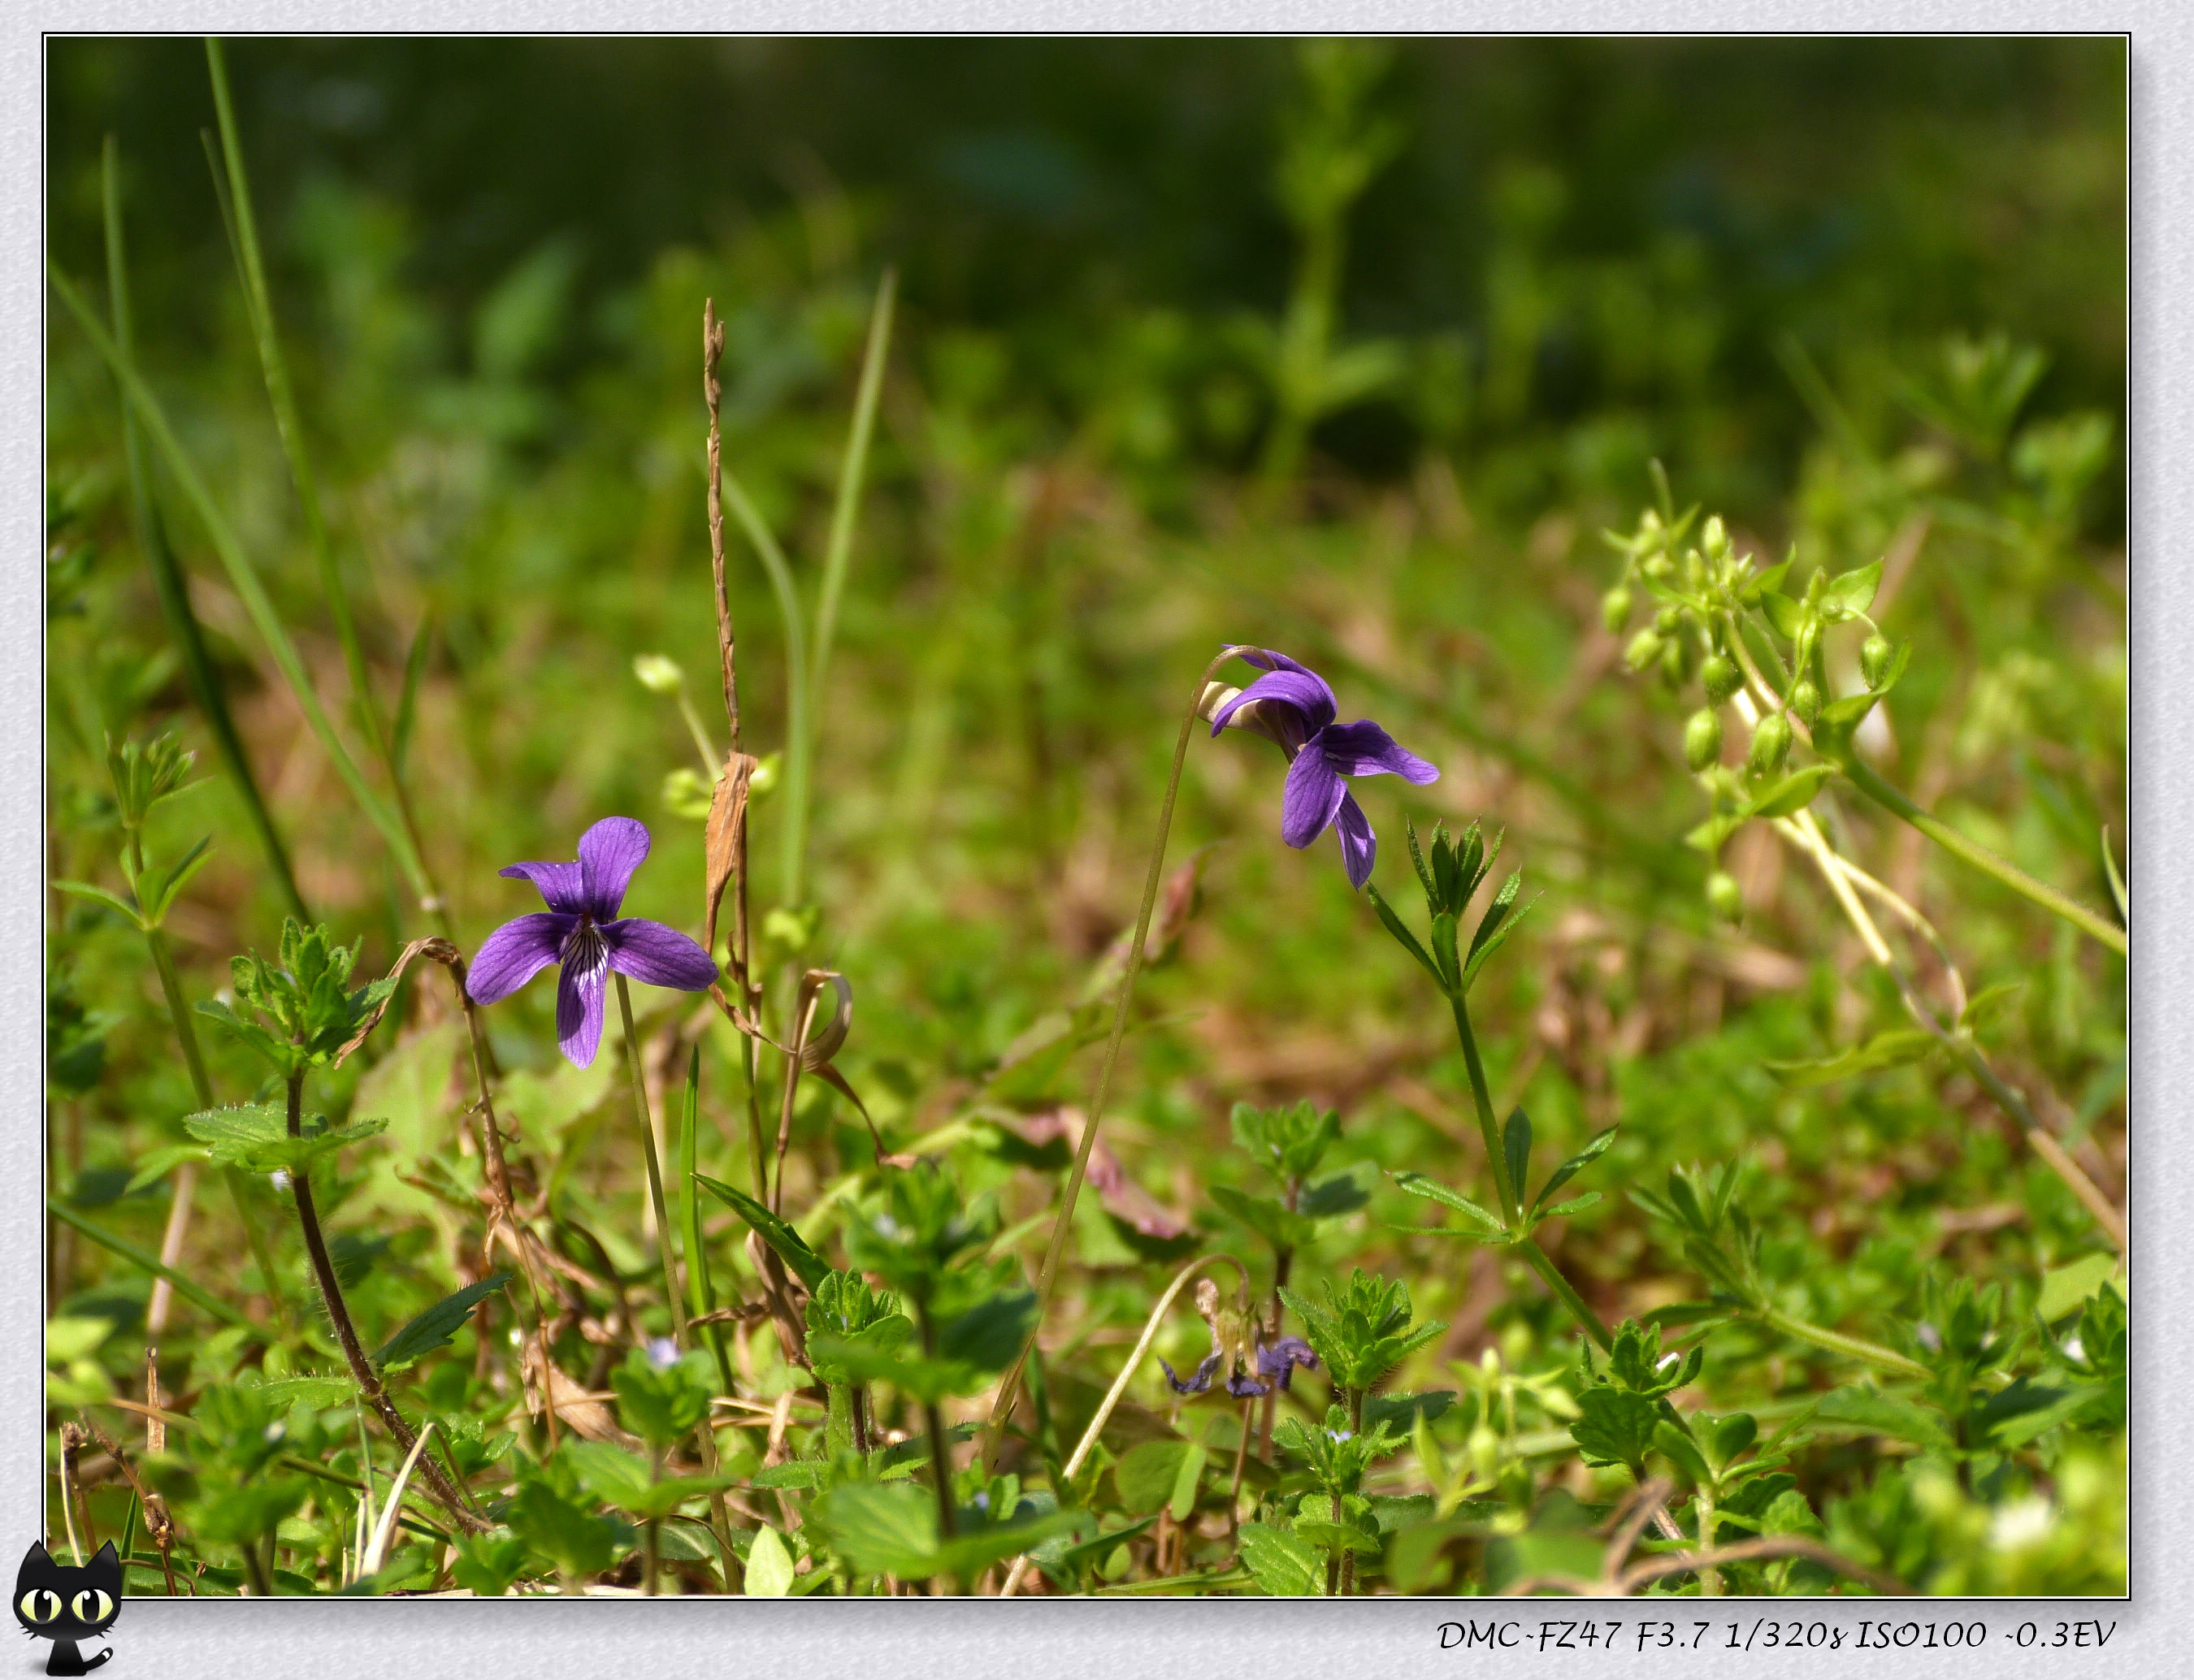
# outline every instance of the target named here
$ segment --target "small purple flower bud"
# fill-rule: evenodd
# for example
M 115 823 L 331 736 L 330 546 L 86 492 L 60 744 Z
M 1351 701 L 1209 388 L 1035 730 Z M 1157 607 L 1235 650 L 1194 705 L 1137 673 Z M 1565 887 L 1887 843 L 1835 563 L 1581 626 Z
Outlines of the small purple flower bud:
M 667 1371 L 677 1364 L 681 1353 L 675 1340 L 669 1337 L 658 1337 L 650 1340 L 646 1344 L 645 1352 L 650 1364 L 659 1371 Z

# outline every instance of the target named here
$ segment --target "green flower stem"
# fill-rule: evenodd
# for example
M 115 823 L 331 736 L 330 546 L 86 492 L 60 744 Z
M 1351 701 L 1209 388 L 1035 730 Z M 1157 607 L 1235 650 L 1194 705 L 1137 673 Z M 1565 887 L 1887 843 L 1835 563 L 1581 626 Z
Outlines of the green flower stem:
M 2007 860 L 1972 840 L 1915 804 L 1853 754 L 1840 765 L 1854 787 L 1932 840 L 2041 907 L 2066 920 L 2122 957 L 2129 953 L 2127 933 L 2093 910 L 2027 874 Z
M 1539 1276 L 1552 1293 L 1559 1299 L 1604 1354 L 1612 1349 L 1612 1336 L 1601 1321 L 1532 1237 L 1528 1236 L 1513 1247 Z
M 1512 1231 L 1522 1227 L 1522 1187 L 1510 1184 L 1503 1150 L 1498 1135 L 1491 1097 L 1464 999 L 1452 998 L 1454 1020 L 1465 1058 L 1483 1138 L 1506 1218 Z M 1528 1232 L 1510 1245 L 1542 1278 L 1549 1290 L 1604 1353 L 1612 1349 L 1612 1334 Z
M 319 1224 L 309 1183 L 309 1167 L 301 1167 L 292 1175 L 291 1186 L 300 1224 L 324 1303 L 342 1351 L 364 1396 L 407 1454 L 415 1451 L 418 1438 L 388 1395 L 359 1342 L 346 1304 Z M 461 1494 L 434 1458 L 420 1456 L 416 1465 L 433 1495 L 468 1533 L 485 1533 L 491 1525 L 468 1509 Z M 286 1100 L 288 1136 L 301 1138 L 302 1073 L 288 1078 Z
M 640 1044 L 635 1027 L 625 977 L 617 973 L 615 978 L 636 1122 L 643 1145 L 667 1304 L 675 1336 L 682 1344 L 686 1335 L 686 1322 L 676 1282 L 675 1262 L 671 1246 L 670 1230 L 644 1076 Z
M 715 1302 L 702 1225 L 702 1205 L 698 1178 L 699 1046 L 696 1043 L 691 1053 L 681 1120 L 680 1160 L 686 1264 L 692 1317 L 701 1318 L 715 1311 Z M 705 1327 L 726 1394 L 734 1392 L 733 1373 L 720 1323 L 711 1322 Z
M 981 1437 L 979 1459 L 986 1467 L 1018 1396 L 1022 1373 L 1051 1301 L 1078 1195 L 1104 1114 L 1123 1038 L 1134 990 L 1142 966 L 1149 926 L 1160 885 L 1167 843 L 1188 746 L 1205 689 L 1220 668 L 1235 656 L 1231 648 L 1210 661 L 1194 685 L 1179 732 L 1124 973 L 1120 982 L 1113 1019 L 1077 1152 L 1062 1193 L 1061 1206 L 1038 1274 L 1037 1326 L 1001 1381 L 996 1398 Z
M 1450 998 L 1453 1018 L 1465 1059 L 1486 1156 L 1494 1178 L 1502 1213 L 1512 1228 L 1519 1224 L 1521 1213 L 1521 1187 L 1511 1184 L 1490 1092 L 1464 998 L 1456 995 Z
M 1812 1324 L 1771 1306 L 1760 1310 L 1761 1322 L 1789 1336 L 1874 1367 L 1898 1377 L 1922 1381 L 1932 1375 L 1926 1367 L 1886 1347 Z
M 168 628 L 183 662 L 193 698 L 204 716 L 290 913 L 303 925 L 313 920 L 297 887 L 285 845 L 265 803 L 187 594 L 183 578 L 152 496 L 137 419 L 124 394 L 122 413 L 124 449 L 130 484 L 132 521 Z M 118 151 L 112 135 L 106 140 L 102 169 L 110 307 L 115 342 L 125 360 L 134 356 L 118 176 Z

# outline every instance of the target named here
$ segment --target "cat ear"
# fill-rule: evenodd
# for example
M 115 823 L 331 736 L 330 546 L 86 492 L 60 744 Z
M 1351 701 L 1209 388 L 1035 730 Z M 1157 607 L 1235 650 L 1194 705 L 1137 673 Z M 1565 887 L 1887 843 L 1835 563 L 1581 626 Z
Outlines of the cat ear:
M 20 1568 L 27 1568 L 35 1564 L 50 1567 L 51 1557 L 42 1542 L 34 1540 L 25 1556 Z
M 96 1552 L 87 1567 L 118 1574 L 120 1568 L 118 1556 L 113 1541 L 110 1539 Z

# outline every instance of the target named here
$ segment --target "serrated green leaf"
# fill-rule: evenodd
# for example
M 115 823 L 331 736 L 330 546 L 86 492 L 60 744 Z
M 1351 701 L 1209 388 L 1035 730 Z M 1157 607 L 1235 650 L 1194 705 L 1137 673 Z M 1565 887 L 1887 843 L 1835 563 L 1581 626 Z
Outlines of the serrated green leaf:
M 448 1296 L 409 1322 L 369 1358 L 372 1366 L 386 1373 L 401 1370 L 450 1342 L 480 1301 L 505 1287 L 515 1275 L 506 1269 Z
M 130 1195 L 164 1178 L 175 1167 L 186 1161 L 209 1161 L 211 1158 L 210 1151 L 201 1145 L 178 1144 L 150 1151 L 140 1160 L 135 1170 L 124 1187 L 123 1195 Z
M 284 1105 L 273 1103 L 217 1109 L 186 1116 L 182 1123 L 186 1131 L 204 1146 L 214 1163 L 253 1173 L 301 1171 L 321 1154 L 379 1135 L 388 1128 L 386 1121 L 368 1119 L 330 1130 L 324 1115 L 301 1115 L 300 1137 L 290 1137 Z
M 1241 1558 L 1260 1591 L 1269 1597 L 1324 1597 L 1324 1559 L 1318 1551 L 1295 1534 L 1264 1522 L 1243 1524 L 1238 1537 Z
M 807 1289 L 813 1291 L 831 1270 L 791 1225 L 744 1192 L 706 1175 L 695 1174 L 695 1181 L 727 1204 L 773 1250 Z

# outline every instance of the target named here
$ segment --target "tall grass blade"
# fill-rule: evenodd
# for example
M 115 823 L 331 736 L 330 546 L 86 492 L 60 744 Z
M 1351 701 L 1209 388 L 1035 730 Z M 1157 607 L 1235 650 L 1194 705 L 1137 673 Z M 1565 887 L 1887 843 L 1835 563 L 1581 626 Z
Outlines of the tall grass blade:
M 265 802 L 189 599 L 179 564 L 168 542 L 164 524 L 153 497 L 137 421 L 124 393 L 122 414 L 125 457 L 129 478 L 133 521 L 164 620 L 181 658 L 193 699 L 204 717 L 224 767 L 233 783 L 289 914 L 308 924 L 313 920 L 296 883 L 286 846 Z M 125 358 L 134 355 L 117 140 L 107 135 L 102 158 L 102 196 L 111 308 L 116 343 Z

